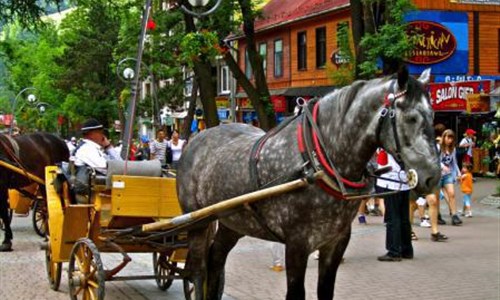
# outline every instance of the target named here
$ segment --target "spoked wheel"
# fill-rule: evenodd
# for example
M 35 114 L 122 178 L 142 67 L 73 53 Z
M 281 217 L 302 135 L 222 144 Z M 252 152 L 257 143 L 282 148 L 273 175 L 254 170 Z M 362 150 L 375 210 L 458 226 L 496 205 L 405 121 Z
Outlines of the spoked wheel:
M 42 237 L 46 237 L 47 234 L 48 236 L 48 223 L 47 202 L 43 199 L 36 199 L 33 206 L 33 212 L 32 216 L 33 226 L 34 229 L 37 234 Z
M 8 214 L 9 222 L 12 223 L 13 213 L 13 209 L 8 208 L 10 209 L 8 209 Z M 0 220 L 0 230 L 5 231 L 5 227 L 3 222 L 1 218 Z
M 53 258 L 51 250 L 50 240 L 49 239 L 48 244 L 48 245 L 45 251 L 46 266 L 47 276 L 50 286 L 52 290 L 57 291 L 59 288 L 60 283 L 61 279 L 62 267 L 62 263 L 60 262 L 53 262 Z
M 173 282 L 173 278 L 164 278 L 170 275 L 174 275 L 173 269 L 178 263 L 170 261 L 171 252 L 153 252 L 153 262 L 154 274 L 156 278 L 156 282 L 159 289 L 165 291 L 171 286 Z
M 105 274 L 100 256 L 96 246 L 89 238 L 83 238 L 76 242 L 76 243 L 73 247 L 70 257 L 68 269 L 69 288 L 70 298 L 74 300 L 79 299 L 92 299 L 103 300 L 105 295 Z

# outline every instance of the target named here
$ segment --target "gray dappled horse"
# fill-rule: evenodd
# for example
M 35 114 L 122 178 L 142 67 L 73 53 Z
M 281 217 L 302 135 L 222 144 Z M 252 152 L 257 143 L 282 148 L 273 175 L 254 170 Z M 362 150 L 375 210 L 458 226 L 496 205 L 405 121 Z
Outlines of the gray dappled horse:
M 64 141 L 58 137 L 52 134 L 39 132 L 30 134 L 13 137 L 0 133 L 0 159 L 6 162 L 24 170 L 42 179 L 45 179 L 45 168 L 46 166 L 69 160 L 69 151 Z M 26 187 L 34 182 L 26 176 L 14 172 L 0 166 L 0 218 L 2 219 L 5 229 L 5 234 L 4 239 L 0 247 L 0 251 L 12 251 L 11 241 L 13 238 L 8 211 L 8 189 L 13 189 Z M 44 186 L 41 186 L 43 191 L 45 191 Z
M 317 293 L 318 299 L 333 299 L 336 273 L 351 236 L 351 224 L 359 207 L 360 201 L 348 201 L 333 197 L 318 185 L 312 184 L 301 190 L 283 194 L 252 204 L 253 209 L 242 208 L 221 216 L 213 241 L 211 234 L 214 228 L 209 226 L 189 232 L 188 270 L 194 283 L 197 299 L 221 299 L 224 283 L 224 267 L 227 255 L 241 237 L 247 235 L 267 240 L 283 242 L 286 246 L 287 299 L 305 299 L 304 280 L 308 257 L 316 249 L 320 250 Z M 410 77 L 406 69 L 394 76 L 358 82 L 333 92 L 318 101 L 315 123 L 324 140 L 324 151 L 347 184 L 348 191 L 355 191 L 364 176 L 367 164 L 377 147 L 383 147 L 395 157 L 400 157 L 406 169 L 416 169 L 419 179 L 416 189 L 418 193 L 429 193 L 436 184 L 440 175 L 433 133 L 433 113 L 425 86 L 429 79 L 430 70 L 426 70 L 418 80 Z M 252 148 L 265 133 L 258 128 L 242 124 L 230 124 L 212 128 L 200 133 L 191 140 L 183 153 L 178 170 L 177 189 L 180 203 L 184 211 L 193 211 L 232 197 L 248 193 L 257 189 L 249 165 Z M 258 159 L 256 175 L 261 186 L 276 180 L 282 182 L 304 169 L 304 160 L 300 152 L 297 131 L 302 117 L 298 117 L 259 145 Z M 207 289 L 203 288 L 206 279 Z

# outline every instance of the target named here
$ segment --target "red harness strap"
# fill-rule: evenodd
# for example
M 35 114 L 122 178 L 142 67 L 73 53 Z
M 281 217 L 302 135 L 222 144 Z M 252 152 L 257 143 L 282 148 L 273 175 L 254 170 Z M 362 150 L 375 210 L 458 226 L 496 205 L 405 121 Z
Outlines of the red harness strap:
M 325 169 L 330 176 L 336 176 L 335 172 L 327 162 L 327 160 L 319 142 L 319 140 L 316 132 L 314 131 L 313 130 L 312 135 L 313 141 L 316 152 L 318 156 L 319 161 L 324 169 Z M 359 183 L 353 182 L 344 178 L 341 178 L 341 181 L 350 187 L 359 189 L 362 188 L 366 187 L 366 183 Z M 319 102 L 317 103 L 316 103 L 313 109 L 313 121 L 315 122 L 317 121 L 317 117 L 319 105 L 318 106 Z

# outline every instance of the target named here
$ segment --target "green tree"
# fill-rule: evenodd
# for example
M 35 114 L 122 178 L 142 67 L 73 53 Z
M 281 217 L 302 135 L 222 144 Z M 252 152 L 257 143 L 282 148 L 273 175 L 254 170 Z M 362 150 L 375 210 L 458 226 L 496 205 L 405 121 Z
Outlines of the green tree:
M 412 48 L 417 35 L 408 36 L 403 18 L 405 13 L 415 8 L 410 0 L 389 0 L 385 1 L 377 0 L 351 0 L 351 16 L 353 24 L 353 37 L 355 46 L 356 60 L 356 78 L 368 78 L 374 76 L 378 71 L 377 64 L 377 60 L 381 59 L 383 66 L 383 74 L 395 73 L 401 65 L 403 60 Z

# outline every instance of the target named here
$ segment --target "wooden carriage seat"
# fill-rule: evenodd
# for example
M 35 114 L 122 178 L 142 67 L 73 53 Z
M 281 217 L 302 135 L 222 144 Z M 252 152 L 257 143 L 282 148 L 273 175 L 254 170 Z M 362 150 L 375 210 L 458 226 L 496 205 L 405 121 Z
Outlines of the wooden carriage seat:
M 123 161 L 119 162 L 110 161 L 108 167 L 108 177 L 107 186 L 111 189 L 110 214 L 110 219 L 108 225 L 111 227 L 121 227 L 117 224 L 124 223 L 135 222 L 134 218 L 150 218 L 151 220 L 161 218 L 167 218 L 179 215 L 181 211 L 178 201 L 176 191 L 176 183 L 175 178 L 171 178 L 163 177 L 160 162 L 156 160 L 152 161 L 138 161 L 128 162 L 126 175 L 123 175 L 125 166 Z

